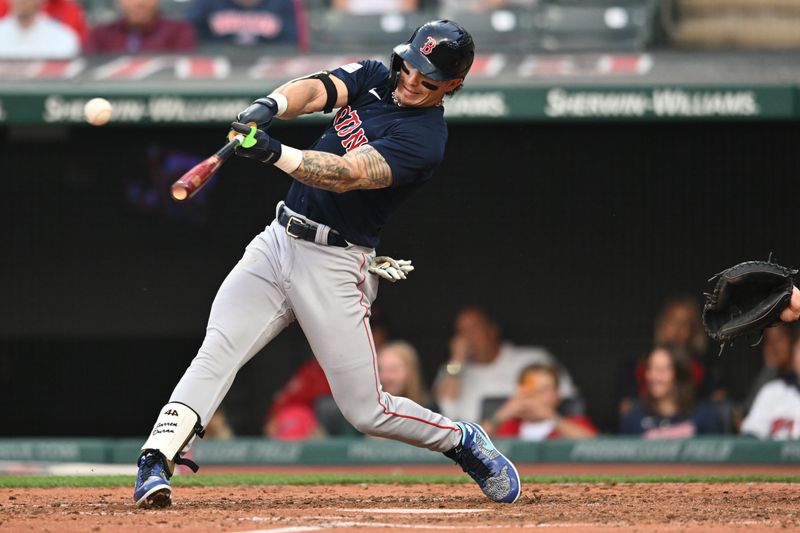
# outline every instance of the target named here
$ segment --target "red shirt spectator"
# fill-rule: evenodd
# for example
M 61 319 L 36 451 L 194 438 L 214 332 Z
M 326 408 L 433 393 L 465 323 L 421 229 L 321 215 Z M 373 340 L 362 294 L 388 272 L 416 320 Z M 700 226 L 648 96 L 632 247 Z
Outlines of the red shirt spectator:
M 123 16 L 118 21 L 92 28 L 84 51 L 91 53 L 131 53 L 184 52 L 194 51 L 196 47 L 196 36 L 194 28 L 188 22 L 162 18 L 158 11 L 158 0 L 117 0 Z
M 78 3 L 72 0 L 47 0 L 44 5 L 44 11 L 51 17 L 69 26 L 74 29 L 84 43 L 88 36 L 88 28 L 82 6 Z M 10 7 L 7 0 L 0 0 L 0 18 L 5 16 L 10 12 Z
M 279 416 L 281 412 L 293 406 L 303 406 L 313 410 L 315 401 L 319 396 L 331 396 L 331 390 L 324 372 L 315 358 L 311 357 L 301 366 L 286 385 L 276 394 L 273 402 L 268 411 L 268 421 Z
M 558 393 L 558 372 L 554 366 L 543 363 L 536 363 L 524 368 L 520 374 L 518 387 L 515 393 L 501 406 L 490 420 L 484 421 L 484 428 L 499 436 L 513 437 L 529 441 L 540 441 L 560 438 L 579 439 L 594 438 L 597 434 L 597 428 L 585 416 L 560 416 L 557 409 L 561 399 Z

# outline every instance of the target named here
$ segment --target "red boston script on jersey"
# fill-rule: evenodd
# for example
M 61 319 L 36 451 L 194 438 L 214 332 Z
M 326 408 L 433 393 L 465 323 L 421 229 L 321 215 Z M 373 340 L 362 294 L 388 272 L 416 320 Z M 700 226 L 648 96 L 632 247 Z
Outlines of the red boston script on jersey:
M 341 140 L 341 143 L 347 153 L 357 147 L 369 142 L 365 134 L 362 126 L 362 122 L 356 110 L 352 110 L 349 105 L 340 109 L 334 119 L 334 128 Z

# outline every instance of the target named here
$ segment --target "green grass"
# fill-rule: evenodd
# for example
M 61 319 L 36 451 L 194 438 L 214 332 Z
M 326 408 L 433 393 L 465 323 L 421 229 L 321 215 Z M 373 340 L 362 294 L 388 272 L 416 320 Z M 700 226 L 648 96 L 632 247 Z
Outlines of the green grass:
M 470 479 L 464 475 L 415 475 L 355 474 L 239 474 L 193 475 L 180 476 L 173 479 L 173 484 L 177 486 L 291 485 L 334 484 L 384 484 L 388 483 L 409 484 L 454 484 L 471 483 Z M 607 475 L 521 476 L 524 484 L 580 483 L 728 483 L 777 482 L 800 483 L 800 476 L 796 475 L 756 475 L 656 475 L 636 476 Z M 0 488 L 67 487 L 133 487 L 134 476 L 114 475 L 112 476 L 0 476 Z

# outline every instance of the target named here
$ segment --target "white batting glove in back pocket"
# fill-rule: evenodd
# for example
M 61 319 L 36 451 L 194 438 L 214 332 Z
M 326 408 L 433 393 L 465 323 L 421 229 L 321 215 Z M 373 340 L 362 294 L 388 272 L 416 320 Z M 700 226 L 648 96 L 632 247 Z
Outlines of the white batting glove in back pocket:
M 410 260 L 396 260 L 388 256 L 377 256 L 371 260 L 367 271 L 381 277 L 391 282 L 407 279 L 407 274 L 414 270 Z

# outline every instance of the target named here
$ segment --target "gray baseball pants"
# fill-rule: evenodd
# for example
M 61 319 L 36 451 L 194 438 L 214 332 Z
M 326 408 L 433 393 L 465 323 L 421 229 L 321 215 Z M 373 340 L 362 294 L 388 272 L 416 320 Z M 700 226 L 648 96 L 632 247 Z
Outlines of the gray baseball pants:
M 356 245 L 345 248 L 324 245 L 290 237 L 276 219 L 248 245 L 242 258 L 223 282 L 212 305 L 205 338 L 198 353 L 172 393 L 170 401 L 185 403 L 200 415 L 203 426 L 207 423 L 231 386 L 238 370 L 295 319 L 299 322 L 318 361 L 326 374 L 335 401 L 345 418 L 362 433 L 401 441 L 440 452 L 448 451 L 461 442 L 460 429 L 450 420 L 403 397 L 395 397 L 383 391 L 378 378 L 376 355 L 368 320 L 371 305 L 377 294 L 379 278 L 366 272 L 375 250 Z M 323 226 L 317 235 L 326 235 L 327 228 Z

